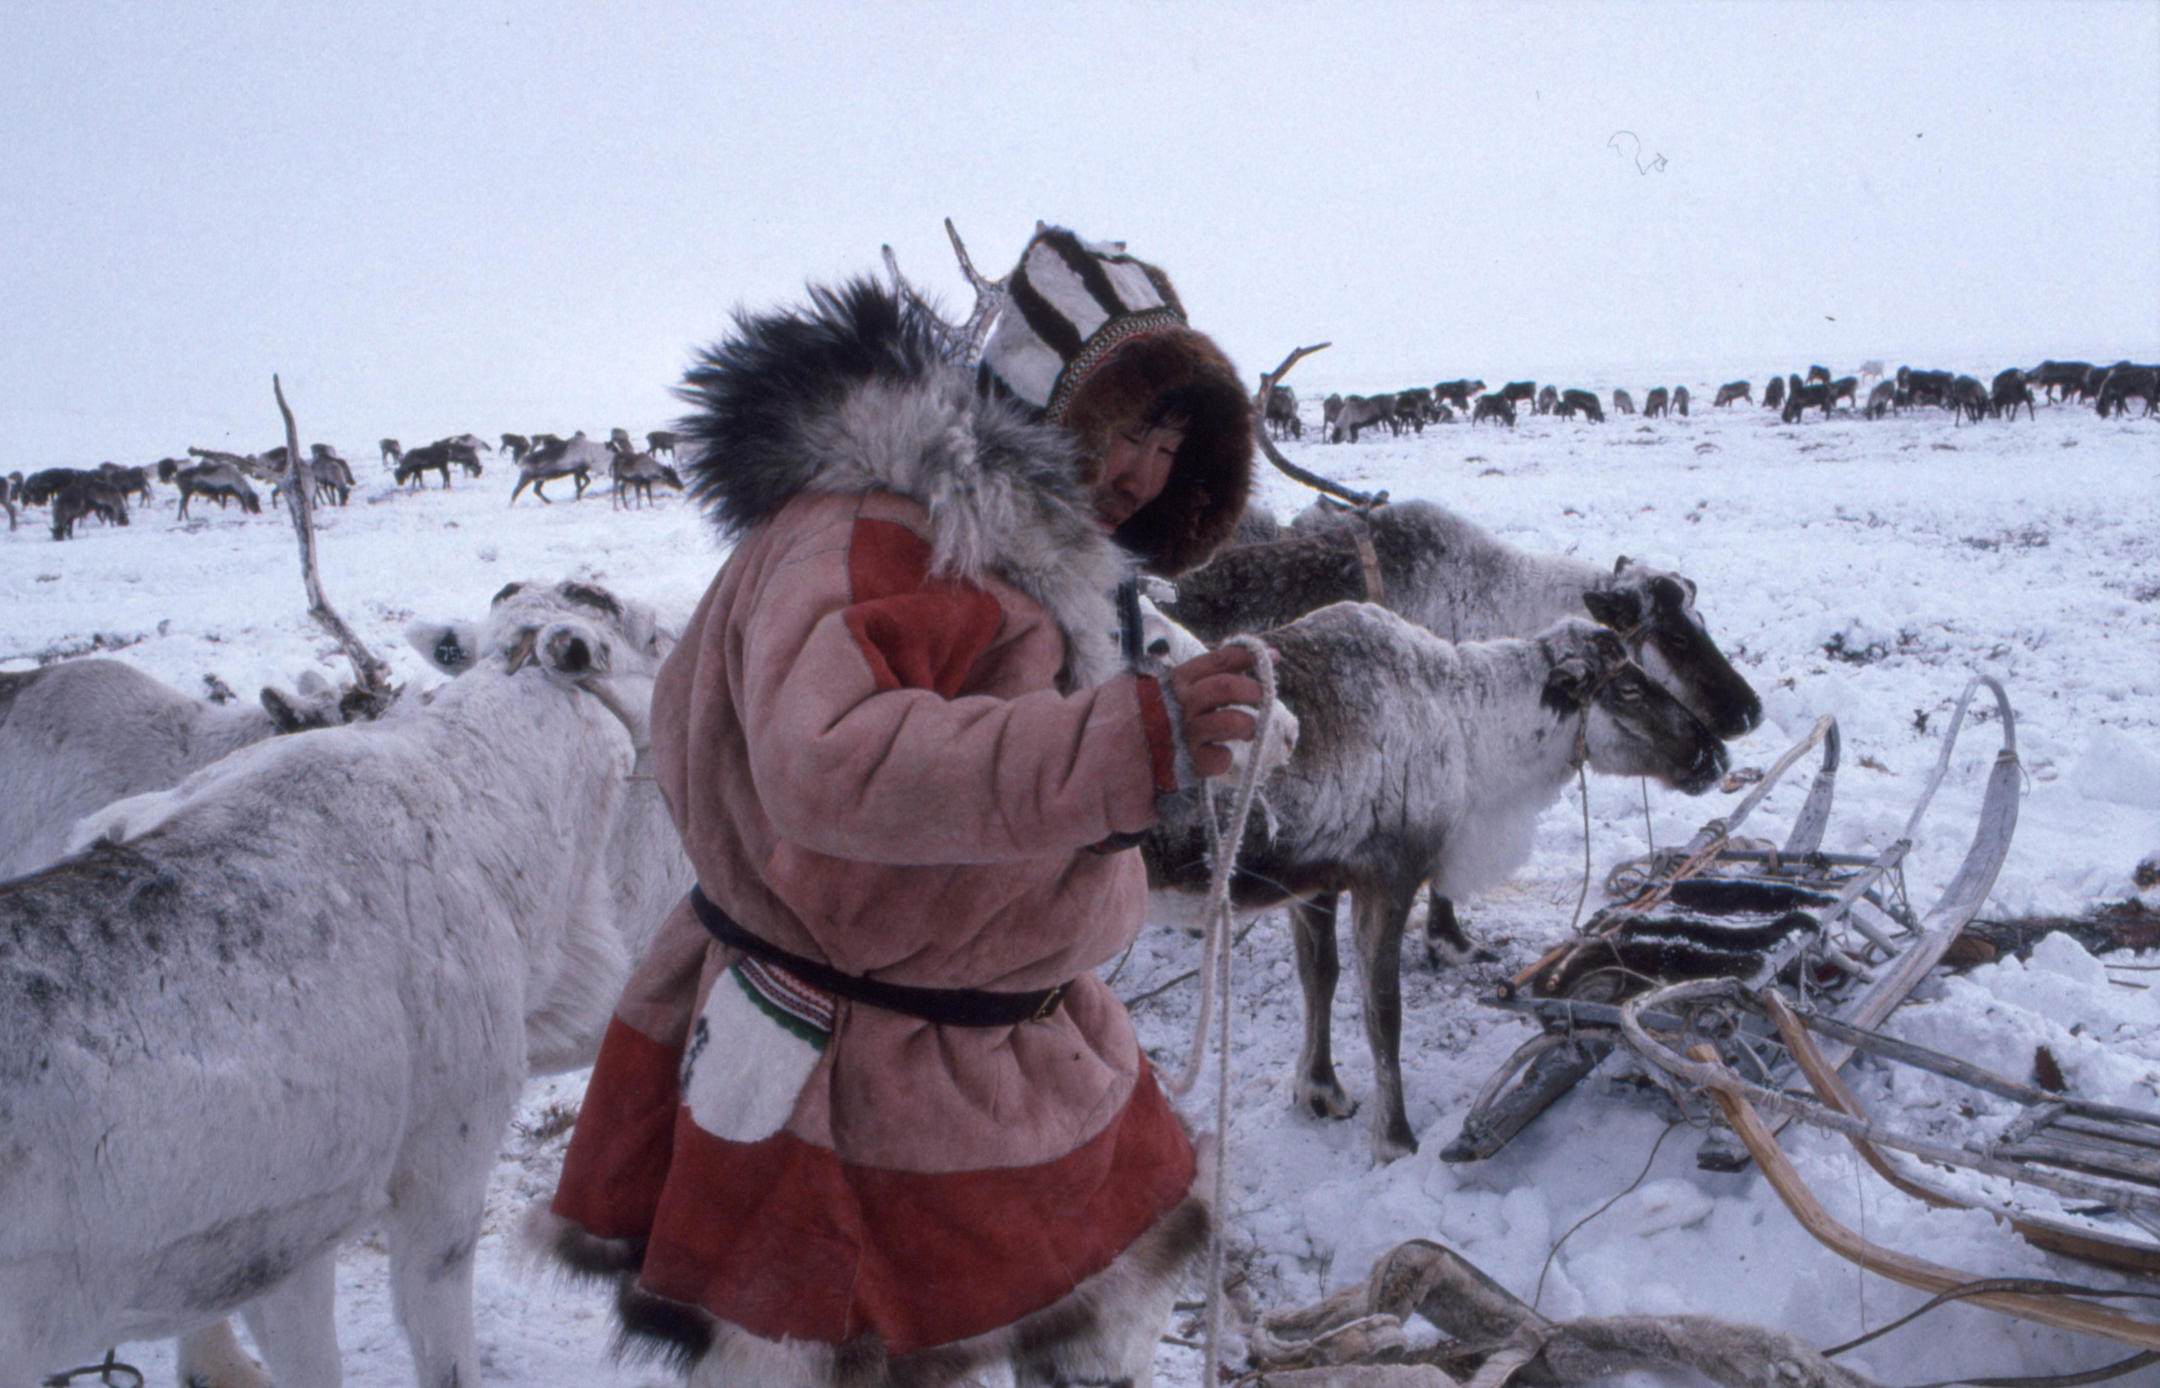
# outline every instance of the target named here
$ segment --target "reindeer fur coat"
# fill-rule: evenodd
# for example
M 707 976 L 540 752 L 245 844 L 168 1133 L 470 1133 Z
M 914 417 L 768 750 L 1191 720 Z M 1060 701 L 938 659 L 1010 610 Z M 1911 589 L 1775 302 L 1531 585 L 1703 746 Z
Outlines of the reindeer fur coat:
M 1018 1027 L 948 1027 L 823 994 L 720 945 L 681 907 L 630 984 L 606 1039 L 553 1205 L 558 1254 L 617 1280 L 626 1332 L 668 1338 L 693 1361 L 717 1354 L 755 1379 L 759 1354 L 780 1343 L 831 1345 L 834 1383 L 939 1381 L 905 1367 L 1010 1353 L 1012 1337 L 1082 1333 L 1083 1303 L 1111 1274 L 1173 1280 L 1203 1226 L 1192 1145 L 1154 1081 L 1121 1004 L 1092 971 L 1127 946 L 1143 923 L 1147 881 L 1137 854 L 1111 845 L 1156 823 L 1158 796 L 1178 788 L 1175 740 L 1156 682 L 1121 669 L 1112 592 L 1132 562 L 1096 525 L 1066 435 L 975 394 L 965 373 L 941 361 L 932 328 L 879 289 L 858 283 L 795 313 L 748 319 L 689 376 L 693 489 L 737 542 L 658 680 L 653 709 L 653 764 L 705 894 L 757 937 L 845 973 L 920 987 L 1022 992 L 1071 982 L 1061 1008 Z

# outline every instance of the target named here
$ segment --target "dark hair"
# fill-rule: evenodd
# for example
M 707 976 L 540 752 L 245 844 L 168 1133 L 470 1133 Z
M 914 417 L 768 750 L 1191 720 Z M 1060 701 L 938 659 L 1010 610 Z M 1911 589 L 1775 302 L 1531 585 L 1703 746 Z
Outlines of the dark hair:
M 1139 420 L 1139 427 L 1144 430 L 1167 428 L 1183 431 L 1189 428 L 1198 413 L 1197 392 L 1190 387 L 1182 387 L 1162 393 Z
M 1198 376 L 1190 353 L 1164 333 L 1132 338 L 1108 356 L 1079 387 L 1065 413 L 1065 425 L 1082 441 L 1084 481 L 1093 484 L 1115 435 L 1124 430 L 1144 430 L 1167 425 L 1188 429 L 1196 415 L 1194 386 Z
M 1174 327 L 1131 337 L 1102 361 L 1075 391 L 1061 421 L 1082 444 L 1081 484 L 1093 486 L 1116 432 L 1167 426 L 1181 427 L 1185 436 L 1164 491 L 1119 527 L 1117 539 L 1153 572 L 1169 577 L 1202 561 L 1229 535 L 1243 509 L 1251 479 L 1251 406 L 1233 369 L 1210 340 L 1186 327 Z

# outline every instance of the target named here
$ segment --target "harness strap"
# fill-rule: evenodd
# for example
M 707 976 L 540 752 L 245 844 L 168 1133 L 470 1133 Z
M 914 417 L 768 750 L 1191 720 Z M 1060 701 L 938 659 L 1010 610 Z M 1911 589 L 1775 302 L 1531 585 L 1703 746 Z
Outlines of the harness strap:
M 1362 515 L 1353 535 L 1361 567 L 1366 601 L 1375 605 L 1386 606 L 1385 588 L 1377 554 L 1366 523 Z
M 1011 1027 L 1048 1018 L 1061 1007 L 1071 982 L 1032 992 L 994 992 L 970 989 L 932 989 L 889 983 L 843 972 L 772 945 L 734 921 L 697 886 L 693 886 L 688 897 L 701 923 L 715 939 L 765 965 L 791 974 L 809 987 L 837 997 L 944 1026 Z

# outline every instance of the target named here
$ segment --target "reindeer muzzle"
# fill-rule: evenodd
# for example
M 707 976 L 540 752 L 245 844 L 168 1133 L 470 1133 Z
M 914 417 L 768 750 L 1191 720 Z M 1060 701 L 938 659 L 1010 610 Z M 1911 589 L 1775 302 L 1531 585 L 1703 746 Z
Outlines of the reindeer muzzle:
M 612 667 L 612 649 L 607 640 L 591 627 L 578 622 L 557 622 L 538 633 L 537 645 L 539 657 L 551 673 L 574 680 L 610 674 Z

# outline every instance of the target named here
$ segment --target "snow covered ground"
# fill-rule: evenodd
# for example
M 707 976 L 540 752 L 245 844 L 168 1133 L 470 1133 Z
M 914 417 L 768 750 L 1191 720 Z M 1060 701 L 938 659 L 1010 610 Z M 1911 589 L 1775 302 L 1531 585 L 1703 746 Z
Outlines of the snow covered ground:
M 1527 416 L 1516 430 L 1448 424 L 1405 439 L 1287 447 L 1299 462 L 1354 486 L 1444 502 L 1522 546 L 1608 561 L 1624 553 L 1689 574 L 1713 633 L 1765 699 L 1766 725 L 1733 747 L 1735 765 L 1764 767 L 1827 712 L 1839 718 L 1845 753 L 1827 847 L 1874 851 L 1897 837 L 1937 754 L 1936 736 L 1971 670 L 1998 676 L 2015 704 L 2025 783 L 2015 844 L 1984 916 L 2072 913 L 2134 895 L 2133 869 L 2160 848 L 2160 419 L 2099 419 L 2087 408 L 2042 406 L 2037 420 L 1961 427 L 1933 409 L 1873 424 L 1848 415 L 1783 427 L 1769 410 L 1698 406 L 1693 417 L 1589 424 Z M 1824 1346 L 1885 1323 L 1922 1299 L 1836 1259 L 1801 1231 L 1755 1172 L 1712 1176 L 1694 1165 L 1699 1136 L 1609 1065 L 1488 1162 L 1456 1168 L 1437 1160 L 1481 1083 L 1531 1029 L 1477 998 L 1566 934 L 1582 882 L 1582 813 L 1572 790 L 1545 815 L 1534 857 L 1509 885 L 1464 907 L 1465 924 L 1500 960 L 1441 973 L 1406 960 L 1403 1070 L 1418 1155 L 1374 1169 L 1364 1117 L 1330 1124 L 1291 1111 L 1289 1079 L 1301 1021 L 1286 923 L 1263 918 L 1235 956 L 1231 1231 L 1252 1298 L 1267 1309 L 1301 1304 L 1365 1275 L 1374 1257 L 1413 1236 L 1444 1240 L 1549 1315 L 1700 1312 L 1772 1324 Z M 191 692 L 212 674 L 243 695 L 312 667 L 338 679 L 343 661 L 305 617 L 294 540 L 282 518 L 205 509 L 181 524 L 164 489 L 124 530 L 85 524 L 71 543 L 51 543 L 36 511 L 0 540 L 0 670 L 102 648 Z M 396 492 L 362 439 L 334 439 L 364 474 L 350 508 L 322 513 L 320 544 L 328 593 L 403 680 L 435 681 L 398 637 L 413 616 L 475 616 L 509 579 L 579 575 L 685 613 L 721 557 L 699 518 L 677 497 L 650 511 L 617 512 L 602 498 L 507 507 L 507 467 L 447 492 Z M 1930 984 L 1898 1024 L 1907 1035 L 2022 1077 L 2041 1043 L 2089 1097 L 2160 1110 L 2160 979 L 2057 939 L 2033 955 Z M 669 1381 L 657 1366 L 612 1364 L 604 1300 L 522 1266 L 509 1233 L 521 1204 L 547 1193 L 563 1142 L 548 1120 L 577 1099 L 578 1076 L 536 1084 L 501 1160 L 479 1278 L 480 1335 L 490 1383 L 639 1386 Z M 1794 1129 L 1785 1144 L 1834 1214 L 1878 1241 L 1974 1272 L 2106 1281 L 2107 1274 L 2027 1249 L 1978 1214 L 1932 1212 L 1882 1186 L 1839 1143 Z M 2127 1351 L 1953 1306 L 1841 1360 L 1887 1383 L 2086 1368 Z M 1733 802 L 1592 780 L 1590 854 L 1598 866 L 1678 841 Z M 339 1312 L 349 1384 L 408 1385 L 411 1364 L 390 1315 L 380 1247 L 363 1241 L 343 1255 Z M 1966 728 L 1907 873 L 1915 901 L 1931 902 L 1963 854 L 2000 730 L 1989 720 Z M 1137 999 L 1193 967 L 1197 944 L 1157 927 L 1117 967 L 1116 990 Z M 1142 1037 L 1167 1064 L 1183 1056 L 1196 994 L 1190 981 L 1135 1006 Z M 1339 1068 L 1353 1095 L 1371 1089 L 1354 981 L 1345 976 L 1334 1025 Z M 1808 779 L 1803 767 L 1757 811 L 1757 827 L 1787 824 Z M 1158 1361 L 1163 1384 L 1197 1384 L 1198 1353 L 1166 1344 Z M 1268 472 L 1264 495 L 1285 516 L 1306 504 L 1300 487 Z M 170 1382 L 169 1349 L 143 1344 L 122 1354 Z M 1887 1103 L 1893 1084 L 1864 1062 L 1854 1069 L 1864 1099 Z M 1939 1085 L 1896 1081 L 1900 1105 L 1942 1106 Z M 266 445 L 276 418 L 266 386 L 259 423 L 237 431 Z M 1553 1254 L 1556 1239 L 1633 1184 Z M 1717 379 L 1686 382 L 1705 401 Z

